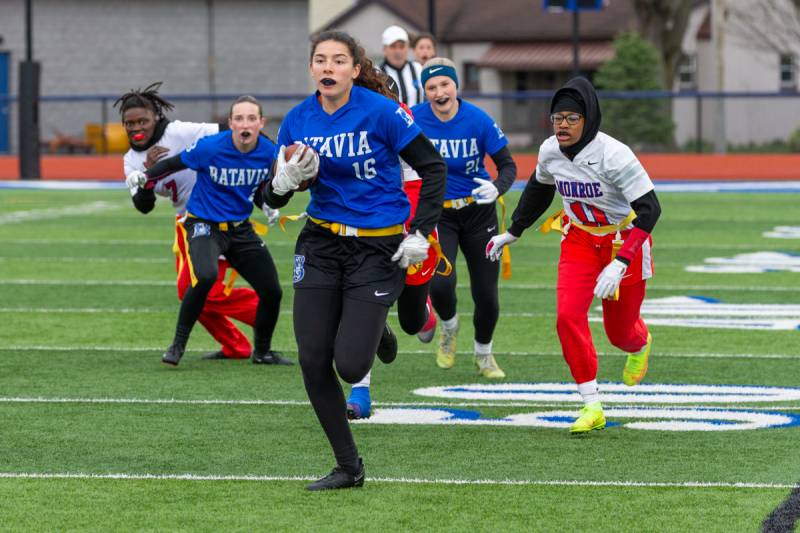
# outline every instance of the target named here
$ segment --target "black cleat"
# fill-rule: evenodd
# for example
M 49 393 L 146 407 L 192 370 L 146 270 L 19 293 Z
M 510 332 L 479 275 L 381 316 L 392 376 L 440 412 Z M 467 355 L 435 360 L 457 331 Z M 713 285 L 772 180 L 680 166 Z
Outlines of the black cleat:
M 359 458 L 359 471 L 354 475 L 349 473 L 339 466 L 335 467 L 330 474 L 306 486 L 306 490 L 312 491 L 331 490 L 358 487 L 362 487 L 365 480 L 365 471 L 363 461 Z
M 254 352 L 251 357 L 253 364 L 285 365 L 289 366 L 296 364 L 291 359 L 284 358 L 280 352 L 270 350 L 265 353 L 261 354 Z
M 211 352 L 207 353 L 202 356 L 201 359 L 206 360 L 218 360 L 227 359 L 224 354 L 222 350 L 217 350 L 219 351 Z
M 185 346 L 177 343 L 173 342 L 168 348 L 162 358 L 162 363 L 167 364 L 173 366 L 177 366 L 180 360 L 183 355 L 185 350 Z
M 376 351 L 378 358 L 385 364 L 389 364 L 393 362 L 397 356 L 398 346 L 397 338 L 387 323 L 386 323 Z

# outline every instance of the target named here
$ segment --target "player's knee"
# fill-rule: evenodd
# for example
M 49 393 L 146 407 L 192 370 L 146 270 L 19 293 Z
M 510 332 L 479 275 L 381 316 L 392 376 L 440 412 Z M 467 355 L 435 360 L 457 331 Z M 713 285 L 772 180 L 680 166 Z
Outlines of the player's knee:
M 337 362 L 336 368 L 341 379 L 350 384 L 355 384 L 362 380 L 369 370 L 370 370 L 372 361 L 368 359 L 364 361 L 356 361 L 350 360 L 341 363 Z
M 217 280 L 217 272 L 213 270 L 209 269 L 206 270 L 202 269 L 195 272 L 195 282 L 193 285 L 194 288 L 204 290 L 209 290 Z
M 312 383 L 316 383 L 320 381 L 327 371 L 326 367 L 329 363 L 326 357 L 320 355 L 312 350 L 304 349 L 299 349 L 299 363 L 303 374 L 306 380 Z
M 557 312 L 557 316 L 556 323 L 558 332 L 567 329 L 571 329 L 588 320 L 586 314 L 577 310 L 568 308 L 559 308 Z

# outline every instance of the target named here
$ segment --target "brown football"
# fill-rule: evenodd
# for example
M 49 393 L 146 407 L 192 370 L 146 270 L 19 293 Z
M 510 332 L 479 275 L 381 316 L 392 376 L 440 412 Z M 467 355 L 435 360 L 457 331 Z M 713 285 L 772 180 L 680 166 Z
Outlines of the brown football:
M 293 144 L 286 147 L 284 153 L 285 160 L 288 161 L 292 156 L 298 149 L 309 150 L 313 152 L 313 148 L 303 144 Z M 316 174 L 310 179 L 301 182 L 297 190 L 300 191 L 304 191 L 308 189 L 314 181 L 316 181 L 318 174 Z

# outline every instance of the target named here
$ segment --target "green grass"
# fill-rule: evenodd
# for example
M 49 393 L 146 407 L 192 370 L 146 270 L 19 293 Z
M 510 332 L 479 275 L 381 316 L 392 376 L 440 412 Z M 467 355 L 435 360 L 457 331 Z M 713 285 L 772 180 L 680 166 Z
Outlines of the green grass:
M 570 438 L 563 428 L 357 424 L 352 427 L 369 477 L 364 490 L 306 494 L 302 485 L 333 467 L 332 455 L 306 397 L 298 367 L 263 368 L 244 361 L 201 361 L 198 354 L 216 347 L 202 327 L 195 328 L 187 354 L 177 369 L 165 368 L 158 360 L 171 338 L 178 309 L 170 247 L 173 233 L 170 210 L 161 205 L 147 217 L 134 212 L 124 191 L 1 191 L 0 196 L 0 515 L 0 529 L 25 531 L 120 530 L 250 531 L 255 530 L 421 530 L 736 531 L 755 530 L 800 479 L 800 460 L 795 452 L 799 428 L 706 432 L 645 431 L 616 426 L 584 438 Z M 800 242 L 760 237 L 776 225 L 796 225 L 798 194 L 660 194 L 664 214 L 655 232 L 656 277 L 648 285 L 648 298 L 690 295 L 714 297 L 730 303 L 797 304 L 797 273 L 695 274 L 683 269 L 711 257 L 767 250 L 800 253 Z M 799 331 L 753 331 L 652 326 L 654 349 L 648 383 L 736 384 L 796 387 L 800 372 Z M 531 231 L 512 247 L 514 278 L 500 283 L 501 315 L 493 345 L 510 382 L 572 382 L 555 334 L 555 278 L 559 239 Z M 434 366 L 432 346 L 401 335 L 398 361 L 374 368 L 373 397 L 379 407 L 425 404 L 478 411 L 483 418 L 502 418 L 513 414 L 578 409 L 575 403 L 474 402 L 417 396 L 414 388 L 479 383 L 471 358 L 471 307 L 465 264 L 459 259 L 459 311 L 462 321 L 456 367 L 445 373 Z M 293 242 L 299 228 L 295 224 L 286 235 L 274 228 L 266 238 L 286 290 L 274 345 L 296 359 L 296 348 L 291 327 Z M 624 357 L 605 341 L 601 323 L 590 325 L 600 357 L 600 381 L 619 381 Z M 800 413 L 800 401 L 721 405 L 725 407 Z M 92 212 L 55 215 L 44 210 L 83 206 L 104 201 Z M 34 211 L 23 223 L 1 217 Z M 283 211 L 300 212 L 302 197 Z

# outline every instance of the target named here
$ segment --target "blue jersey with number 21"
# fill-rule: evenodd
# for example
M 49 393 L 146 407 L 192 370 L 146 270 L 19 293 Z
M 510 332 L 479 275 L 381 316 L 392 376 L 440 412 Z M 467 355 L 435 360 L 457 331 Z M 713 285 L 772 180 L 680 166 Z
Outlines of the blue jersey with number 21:
M 428 102 L 413 107 L 412 112 L 417 123 L 439 152 L 447 165 L 448 172 L 445 199 L 467 198 L 478 185 L 472 178 L 491 179 L 484 167 L 485 154 L 495 154 L 509 143 L 502 131 L 486 112 L 474 105 L 459 99 L 459 108 L 455 116 L 447 122 L 443 122 L 435 115 Z
M 305 211 L 312 217 L 362 228 L 380 228 L 403 223 L 409 217 L 410 205 L 403 190 L 399 154 L 421 131 L 410 116 L 394 102 L 371 90 L 353 85 L 348 103 L 329 116 L 318 101 L 318 93 L 313 94 L 289 112 L 282 123 L 278 137 L 278 145 L 289 145 L 299 141 L 313 148 L 320 156 L 319 177 L 310 188 L 311 200 Z
M 256 148 L 247 153 L 240 152 L 233 143 L 232 132 L 229 130 L 199 139 L 195 145 L 182 152 L 180 156 L 184 164 L 197 172 L 197 180 L 187 205 L 187 211 L 196 217 L 215 222 L 246 220 L 254 210 L 252 200 L 254 191 L 267 178 L 277 152 L 275 144 L 266 137 L 259 135 Z

